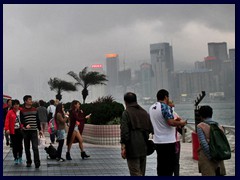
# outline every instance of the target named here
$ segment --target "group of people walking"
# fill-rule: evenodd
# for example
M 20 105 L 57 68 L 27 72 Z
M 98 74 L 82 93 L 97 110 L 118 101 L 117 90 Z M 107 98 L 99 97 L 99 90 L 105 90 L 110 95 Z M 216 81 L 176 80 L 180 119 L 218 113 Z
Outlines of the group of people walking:
M 67 146 L 66 159 L 68 160 L 72 160 L 70 153 L 71 148 L 73 143 L 78 142 L 81 153 L 81 157 L 82 159 L 90 157 L 84 150 L 82 134 L 84 127 L 85 120 L 91 116 L 91 114 L 86 116 L 84 114 L 80 107 L 80 102 L 76 100 L 72 101 L 71 106 L 69 113 L 65 113 L 63 104 L 59 102 L 55 106 L 50 103 L 53 107 L 47 109 L 44 107 L 44 103 L 41 99 L 39 102 L 40 107 L 36 108 L 32 106 L 32 95 L 27 95 L 23 97 L 24 104 L 20 109 L 20 103 L 18 99 L 11 100 L 12 104 L 12 108 L 9 108 L 4 119 L 4 128 L 6 135 L 10 135 L 12 145 L 12 149 L 15 165 L 22 163 L 23 145 L 24 141 L 24 145 L 26 157 L 26 167 L 31 167 L 32 163 L 32 159 L 30 149 L 30 144 L 31 142 L 33 153 L 33 161 L 35 165 L 35 168 L 39 168 L 41 166 L 39 154 L 38 143 L 38 138 L 44 135 L 47 124 L 48 126 L 48 121 L 47 117 L 50 112 L 52 113 L 52 118 L 54 118 L 57 124 L 57 130 L 55 134 L 50 137 L 52 144 L 55 140 L 55 135 L 57 138 L 58 145 L 57 150 L 57 156 L 56 160 L 62 162 L 66 160 L 62 157 L 62 151 L 65 139 L 67 133 Z M 65 130 L 68 129 L 65 124 L 68 120 L 70 124 L 68 132 Z
M 179 132 L 181 132 L 183 127 L 187 124 L 187 120 L 183 120 L 174 110 L 174 103 L 170 100 L 168 90 L 162 89 L 157 92 L 157 102 L 151 105 L 148 112 L 141 107 L 137 102 L 137 98 L 136 94 L 129 92 L 124 95 L 124 100 L 126 108 L 122 115 L 120 126 L 121 133 L 120 137 L 121 149 L 121 155 L 123 159 L 127 159 L 127 163 L 129 170 L 131 176 L 144 176 L 146 171 L 147 149 L 147 142 L 151 134 L 152 134 L 157 156 L 157 176 L 179 176 L 180 166 L 180 143 Z M 31 168 L 32 160 L 30 149 L 31 142 L 33 153 L 33 160 L 35 168 L 39 168 L 41 164 L 40 162 L 38 144 L 38 137 L 44 135 L 47 124 L 48 126 L 49 115 L 56 121 L 57 127 L 57 132 L 50 136 L 51 142 L 54 143 L 56 135 L 58 144 L 57 151 L 57 156 L 56 160 L 62 162 L 66 160 L 61 156 L 65 138 L 67 146 L 66 159 L 72 160 L 70 151 L 73 143 L 78 142 L 80 153 L 82 159 L 90 157 L 84 150 L 82 135 L 86 118 L 90 118 L 91 114 L 85 115 L 81 109 L 81 105 L 79 101 L 73 99 L 69 112 L 65 112 L 63 104 L 59 102 L 55 103 L 52 99 L 48 108 L 44 108 L 44 103 L 41 99 L 39 102 L 40 107 L 36 108 L 32 107 L 32 98 L 29 94 L 23 97 L 24 105 L 20 108 L 20 104 L 19 100 L 11 100 L 11 106 L 9 102 L 8 110 L 4 110 L 4 128 L 6 135 L 10 135 L 10 139 L 7 143 L 11 142 L 13 155 L 15 164 L 22 163 L 23 143 L 24 142 L 26 157 L 26 166 Z M 215 123 L 212 119 L 212 108 L 209 106 L 202 106 L 199 111 L 202 122 L 196 126 L 200 142 L 199 155 L 199 172 L 206 176 L 225 175 L 225 167 L 223 161 L 214 161 L 209 153 L 209 133 L 210 129 L 208 124 Z M 69 127 L 67 127 L 67 122 L 69 122 Z
M 157 92 L 157 102 L 152 105 L 149 109 L 149 113 L 142 108 L 137 102 L 136 94 L 129 92 L 124 95 L 124 101 L 127 109 L 123 112 L 121 122 L 121 155 L 123 159 L 127 159 L 128 168 L 131 176 L 144 176 L 146 168 L 147 146 L 147 141 L 150 134 L 153 134 L 153 140 L 157 155 L 157 175 L 160 176 L 179 176 L 180 166 L 179 159 L 180 161 L 180 146 L 179 133 L 187 123 L 187 120 L 183 120 L 174 110 L 174 104 L 169 98 L 169 91 L 162 89 Z M 211 121 L 212 123 L 212 108 L 209 106 L 202 106 L 199 111 L 202 122 L 198 126 L 198 133 L 200 137 L 199 160 L 199 172 L 205 176 L 224 175 L 226 174 L 223 161 L 215 161 L 209 154 L 209 148 L 206 142 L 207 138 L 209 142 L 209 135 L 210 127 L 204 122 Z M 205 142 L 205 147 L 203 148 L 203 142 Z

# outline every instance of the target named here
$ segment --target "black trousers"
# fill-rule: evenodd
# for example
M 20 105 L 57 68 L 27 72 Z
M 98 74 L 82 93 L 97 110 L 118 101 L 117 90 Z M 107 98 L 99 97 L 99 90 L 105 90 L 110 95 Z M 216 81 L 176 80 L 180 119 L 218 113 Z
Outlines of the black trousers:
M 180 150 L 181 148 L 180 141 L 178 141 L 177 140 L 176 145 L 178 144 L 179 149 L 178 152 L 175 152 L 175 165 L 174 172 L 174 176 L 179 176 L 180 174 Z
M 61 158 L 63 145 L 64 145 L 64 139 L 60 140 L 58 140 L 59 145 L 58 143 L 57 153 L 57 157 L 60 158 Z
M 24 143 L 26 156 L 27 162 L 25 163 L 30 164 L 32 163 L 30 148 L 30 141 L 32 145 L 32 147 L 34 158 L 34 164 L 36 165 L 40 165 L 39 151 L 38 148 L 38 134 L 37 130 L 24 130 Z
M 15 134 L 10 134 L 10 136 L 12 144 L 12 150 L 14 158 L 15 159 L 21 158 L 22 157 L 23 147 L 23 137 L 22 133 L 20 129 L 15 129 Z
M 176 158 L 175 151 L 175 143 L 170 143 L 166 144 L 156 144 L 157 158 L 157 172 L 158 176 L 172 176 L 174 171 L 175 165 L 175 156 Z

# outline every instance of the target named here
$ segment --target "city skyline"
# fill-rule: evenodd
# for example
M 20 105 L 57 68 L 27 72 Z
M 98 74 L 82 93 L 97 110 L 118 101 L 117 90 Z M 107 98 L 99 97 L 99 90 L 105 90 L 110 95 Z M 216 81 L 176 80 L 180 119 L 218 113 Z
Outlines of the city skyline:
M 111 53 L 115 53 L 119 54 L 120 66 L 121 71 L 124 61 L 127 68 L 135 69 L 134 65 L 138 63 L 137 69 L 140 69 L 140 64 L 144 62 L 150 63 L 150 44 L 166 42 L 170 44 L 173 48 L 174 67 L 177 71 L 179 65 L 186 67 L 193 67 L 194 61 L 202 61 L 208 54 L 207 47 L 207 43 L 212 42 L 226 42 L 229 49 L 235 48 L 235 5 L 153 5 L 75 5 L 74 7 L 70 5 L 5 5 L 3 7 L 3 48 L 3 84 L 4 86 L 3 93 L 9 94 L 9 88 L 15 94 L 19 94 L 17 98 L 21 99 L 24 94 L 31 94 L 35 97 L 55 97 L 54 92 L 51 92 L 47 83 L 50 78 L 57 77 L 71 81 L 71 79 L 65 74 L 71 70 L 78 72 L 85 66 L 89 67 L 93 64 L 101 64 L 105 65 L 105 54 Z M 80 97 L 80 89 L 77 93 L 76 98 Z M 5 86 L 9 83 L 9 87 Z

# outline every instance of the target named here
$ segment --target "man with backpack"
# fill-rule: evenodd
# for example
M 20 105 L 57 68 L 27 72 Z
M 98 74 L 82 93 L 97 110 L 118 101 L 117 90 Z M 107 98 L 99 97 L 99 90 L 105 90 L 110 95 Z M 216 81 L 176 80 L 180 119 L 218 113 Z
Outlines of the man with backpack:
M 218 123 L 212 120 L 212 116 L 213 112 L 212 108 L 209 106 L 201 106 L 199 110 L 199 114 L 201 118 L 202 122 L 197 125 L 197 132 L 200 144 L 200 147 L 198 151 L 199 160 L 198 163 L 199 171 L 202 175 L 203 176 L 221 176 L 226 175 L 225 165 L 223 160 L 232 158 L 231 157 L 231 152 L 229 144 L 224 133 L 224 130 L 222 126 L 218 125 Z

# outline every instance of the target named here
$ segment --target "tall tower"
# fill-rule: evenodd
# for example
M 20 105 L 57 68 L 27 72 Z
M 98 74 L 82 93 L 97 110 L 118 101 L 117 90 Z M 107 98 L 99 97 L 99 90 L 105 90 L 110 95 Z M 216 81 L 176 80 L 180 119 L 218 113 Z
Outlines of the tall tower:
M 150 44 L 150 49 L 151 63 L 154 75 L 153 80 L 153 88 L 156 93 L 159 89 L 165 89 L 169 91 L 171 94 L 173 87 L 172 89 L 173 84 L 171 84 L 173 79 L 173 70 L 174 72 L 173 57 L 172 46 L 169 45 L 169 43 L 158 43 L 154 44 Z
M 215 42 L 211 42 L 209 43 L 208 44 L 208 52 L 209 56 L 216 57 L 216 59 L 222 62 L 223 61 L 228 59 L 227 48 L 227 43 L 225 42 L 221 42 L 219 43 Z
M 119 69 L 119 58 L 118 54 L 106 54 L 106 68 L 108 83 L 107 81 L 107 86 L 108 92 L 109 94 L 114 96 L 114 90 L 119 83 L 118 77 Z
M 207 69 L 212 69 L 213 71 L 216 87 L 216 91 L 224 91 L 224 73 L 223 73 L 225 68 L 224 61 L 228 60 L 227 42 L 211 42 L 209 43 L 208 44 L 208 57 L 205 58 L 205 64 Z
M 142 87 L 142 96 L 146 98 L 151 98 L 153 96 L 152 79 L 153 74 L 152 72 L 152 68 L 151 64 L 146 63 L 142 63 L 140 66 L 140 71 L 141 79 L 140 79 Z

